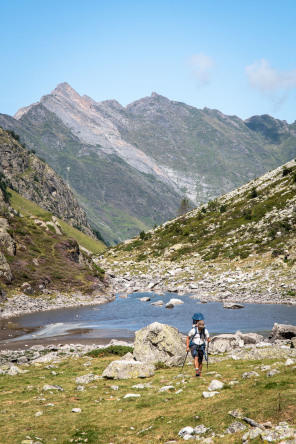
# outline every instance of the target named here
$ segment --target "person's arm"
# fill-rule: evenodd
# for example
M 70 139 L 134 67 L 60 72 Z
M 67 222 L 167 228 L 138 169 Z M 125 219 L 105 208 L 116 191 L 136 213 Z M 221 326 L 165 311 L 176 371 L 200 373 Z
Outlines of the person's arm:
M 190 349 L 189 344 L 190 340 L 190 336 L 187 336 L 186 341 L 186 350 L 188 353 Z

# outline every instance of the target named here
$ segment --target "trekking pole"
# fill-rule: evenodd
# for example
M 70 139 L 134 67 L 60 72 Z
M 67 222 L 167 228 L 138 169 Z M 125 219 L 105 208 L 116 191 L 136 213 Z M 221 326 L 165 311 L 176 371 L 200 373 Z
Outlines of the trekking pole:
M 209 355 L 209 351 L 208 353 L 209 347 L 209 343 L 207 340 L 207 369 L 208 369 Z
M 184 366 L 188 355 L 189 351 L 187 351 L 183 364 L 181 371 L 183 371 Z

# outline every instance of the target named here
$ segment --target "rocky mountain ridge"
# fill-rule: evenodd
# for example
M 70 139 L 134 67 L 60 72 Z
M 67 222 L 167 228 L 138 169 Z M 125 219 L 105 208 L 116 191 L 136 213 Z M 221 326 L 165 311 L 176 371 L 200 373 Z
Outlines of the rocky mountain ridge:
M 5 131 L 0 128 L 0 170 L 11 187 L 24 197 L 36 203 L 44 209 L 50 212 L 64 220 L 71 225 L 80 229 L 88 235 L 94 238 L 94 235 L 89 225 L 84 212 L 80 207 L 76 199 L 71 191 L 65 184 L 61 178 L 42 160 L 19 143 L 15 138 Z
M 219 111 L 206 108 L 201 110 L 180 102 L 172 101 L 155 93 L 123 107 L 115 99 L 98 102 L 85 95 L 81 96 L 66 83 L 62 83 L 51 93 L 41 98 L 39 102 L 19 110 L 14 117 L 0 115 L 0 125 L 15 130 L 30 148 L 35 148 L 69 185 L 86 212 L 91 225 L 100 230 L 110 243 L 121 241 L 175 216 L 182 197 L 187 196 L 196 204 L 204 203 L 245 183 L 273 168 L 288 161 L 296 155 L 296 124 L 291 125 L 268 116 L 254 116 L 244 121 L 235 116 L 227 116 Z

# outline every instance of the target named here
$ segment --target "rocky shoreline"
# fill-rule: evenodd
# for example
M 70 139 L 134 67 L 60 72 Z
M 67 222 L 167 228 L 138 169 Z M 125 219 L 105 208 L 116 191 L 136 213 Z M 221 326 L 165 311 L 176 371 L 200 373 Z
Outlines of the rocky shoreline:
M 259 290 L 256 285 L 256 276 L 254 276 L 255 281 L 247 289 L 247 284 L 244 285 L 237 283 L 235 278 L 225 274 L 221 274 L 217 276 L 204 275 L 203 279 L 195 280 L 181 277 L 177 278 L 178 270 L 177 273 L 171 270 L 172 276 L 163 273 L 163 277 L 156 273 L 150 274 L 142 274 L 136 277 L 129 272 L 123 274 L 113 275 L 112 284 L 114 293 L 128 294 L 136 292 L 153 292 L 157 293 L 168 292 L 176 293 L 180 296 L 191 293 L 193 299 L 197 299 L 204 303 L 213 301 L 213 302 L 271 304 L 277 304 L 296 305 L 296 301 L 295 296 L 283 295 L 283 286 L 277 290 L 263 289 Z M 178 272 L 182 273 L 181 268 Z M 108 270 L 111 274 L 114 272 Z
M 25 294 L 21 294 L 15 295 L 2 302 L 0 309 L 0 318 L 5 319 L 20 315 L 36 312 L 71 307 L 76 307 L 90 305 L 98 305 L 110 302 L 115 299 L 115 295 L 111 292 L 107 294 L 98 293 L 90 295 L 86 295 L 79 292 L 71 293 L 69 294 L 57 292 L 52 292 L 50 297 L 41 296 L 39 297 L 31 297 Z

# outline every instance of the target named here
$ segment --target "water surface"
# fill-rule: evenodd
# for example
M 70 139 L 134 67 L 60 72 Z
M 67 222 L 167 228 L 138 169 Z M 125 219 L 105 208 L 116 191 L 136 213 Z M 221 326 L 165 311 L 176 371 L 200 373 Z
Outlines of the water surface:
M 296 316 L 296 306 L 269 304 L 244 304 L 244 309 L 224 309 L 221 302 L 211 302 L 204 304 L 195 299 L 190 298 L 190 295 L 180 296 L 170 293 L 160 296 L 154 293 L 134 293 L 125 298 L 118 297 L 112 302 L 104 305 L 69 308 L 33 313 L 13 318 L 22 327 L 37 328 L 35 332 L 10 340 L 49 338 L 69 334 L 76 337 L 85 338 L 119 337 L 126 338 L 133 337 L 134 332 L 155 321 L 168 324 L 178 328 L 180 332 L 187 334 L 191 327 L 193 313 L 202 312 L 205 317 L 206 326 L 211 334 L 234 333 L 238 330 L 242 332 L 257 332 L 267 337 L 275 322 L 280 323 L 295 324 Z M 166 309 L 164 305 L 172 298 L 179 298 L 185 303 L 172 309 Z M 162 299 L 165 304 L 161 307 L 151 305 L 151 303 Z M 140 298 L 149 295 L 151 302 L 141 302 Z

